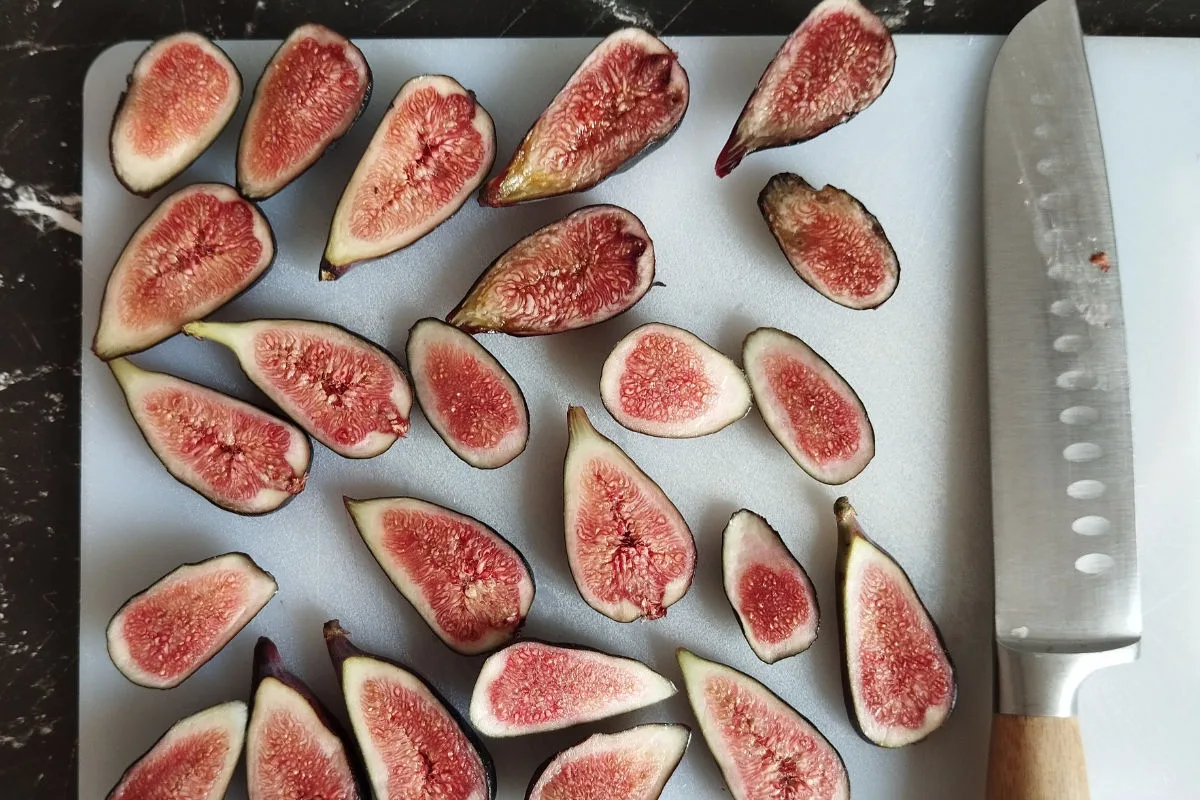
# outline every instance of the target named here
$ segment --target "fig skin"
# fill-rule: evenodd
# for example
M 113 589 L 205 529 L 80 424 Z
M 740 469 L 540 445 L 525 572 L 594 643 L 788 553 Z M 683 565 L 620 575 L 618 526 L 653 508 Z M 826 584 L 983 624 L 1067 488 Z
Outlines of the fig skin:
M 555 761 L 570 751 L 582 746 L 597 736 L 616 736 L 647 728 L 657 727 L 682 729 L 686 736 L 683 748 L 667 772 L 664 787 L 682 760 L 691 741 L 692 730 L 689 726 L 678 723 L 646 723 L 609 734 L 600 733 L 589 736 L 552 754 L 536 768 L 529 782 L 525 795 L 525 800 L 531 800 L 533 792 L 542 776 Z M 656 798 L 662 796 L 660 791 Z

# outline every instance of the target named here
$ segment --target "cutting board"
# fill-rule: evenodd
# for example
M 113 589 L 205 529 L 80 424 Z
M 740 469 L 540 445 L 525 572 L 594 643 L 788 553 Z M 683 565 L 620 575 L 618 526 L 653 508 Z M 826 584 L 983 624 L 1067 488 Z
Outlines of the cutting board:
M 349 462 L 317 446 L 308 489 L 280 512 L 249 520 L 220 511 L 167 476 L 141 439 L 106 368 L 87 351 L 105 278 L 131 231 L 163 195 L 139 200 L 118 186 L 107 161 L 111 112 L 142 42 L 118 45 L 99 56 L 86 79 L 84 111 L 83 365 L 79 797 L 98 799 L 174 719 L 214 703 L 249 694 L 251 649 L 258 635 L 274 637 L 289 664 L 340 712 L 340 702 L 319 633 L 322 621 L 338 617 L 364 648 L 400 658 L 426 674 L 462 710 L 482 659 L 456 656 L 436 640 L 375 565 L 343 510 L 339 498 L 414 494 L 486 520 L 520 547 L 533 565 L 538 591 L 526 631 L 532 636 L 591 645 L 644 660 L 682 686 L 673 653 L 681 644 L 752 674 L 808 716 L 841 751 L 856 798 L 961 799 L 981 796 L 991 698 L 991 553 L 980 208 L 980 127 L 986 79 L 999 39 L 899 36 L 896 78 L 879 101 L 857 119 L 808 144 L 751 156 L 731 177 L 718 182 L 711 165 L 748 91 L 780 42 L 778 38 L 672 38 L 691 79 L 692 106 L 672 142 L 588 193 L 500 211 L 469 204 L 439 230 L 404 251 L 357 269 L 336 283 L 317 283 L 317 267 L 333 205 L 384 109 L 402 82 L 420 72 L 445 72 L 474 90 L 495 118 L 503 159 L 595 40 L 365 41 L 361 45 L 374 70 L 375 95 L 363 118 L 341 145 L 294 185 L 262 205 L 280 242 L 277 260 L 264 280 L 216 317 L 316 317 L 343 324 L 402 354 L 408 328 L 420 316 L 446 314 L 490 260 L 516 239 L 588 202 L 616 202 L 639 214 L 656 243 L 659 286 L 628 314 L 593 329 L 541 339 L 484 338 L 522 386 L 531 409 L 532 435 L 526 454 L 497 472 L 476 471 L 454 457 L 417 414 L 409 438 L 370 462 Z M 1088 43 L 1110 172 L 1128 318 L 1146 636 L 1142 661 L 1097 675 L 1082 690 L 1081 714 L 1095 798 L 1181 798 L 1200 785 L 1200 762 L 1189 752 L 1200 709 L 1200 642 L 1193 613 L 1199 607 L 1200 355 L 1200 42 L 1098 39 Z M 753 414 L 717 435 L 689 441 L 657 440 L 620 429 L 599 404 L 600 364 L 616 339 L 652 319 L 685 326 L 735 358 L 749 329 L 768 324 L 797 333 L 831 361 L 859 392 L 875 425 L 878 455 L 862 475 L 838 490 L 804 476 Z M 905 565 L 943 631 L 959 671 L 959 705 L 945 727 L 920 745 L 892 753 L 866 744 L 852 733 L 840 695 L 833 573 L 833 499 L 848 493 L 868 530 Z M 587 608 L 572 585 L 563 545 L 561 477 L 567 403 L 577 403 L 663 487 L 689 521 L 698 541 L 698 571 L 691 592 L 660 621 L 621 625 Z M 231 550 L 245 550 L 278 578 L 280 593 L 240 636 L 180 688 L 161 693 L 128 684 L 106 658 L 104 624 L 123 600 L 177 565 Z M 770 175 L 784 169 L 846 188 L 862 199 L 884 225 L 903 263 L 898 292 L 877 311 L 851 312 L 820 298 L 790 271 L 758 215 L 755 196 Z M 744 505 L 766 516 L 809 569 L 825 613 L 819 639 L 809 652 L 767 667 L 752 654 L 720 589 L 720 533 L 731 512 Z M 597 725 L 491 743 L 503 799 L 520 797 L 536 763 L 592 732 L 663 719 L 694 723 L 682 694 L 660 705 Z M 175 337 L 135 359 L 244 397 L 258 398 L 223 347 Z M 663 797 L 711 798 L 728 791 L 698 733 Z M 242 111 L 210 151 L 172 185 L 233 178 L 233 156 Z M 224 44 L 251 87 L 276 44 L 260 41 Z M 228 797 L 245 797 L 240 772 Z

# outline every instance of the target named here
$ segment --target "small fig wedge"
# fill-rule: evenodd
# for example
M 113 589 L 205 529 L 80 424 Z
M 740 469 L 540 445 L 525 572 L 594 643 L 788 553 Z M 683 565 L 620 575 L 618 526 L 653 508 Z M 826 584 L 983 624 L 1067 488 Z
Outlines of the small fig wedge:
M 684 754 L 690 739 L 690 729 L 680 724 L 646 724 L 612 734 L 598 733 L 555 755 L 537 769 L 526 794 L 526 800 L 587 800 L 598 797 L 602 787 L 602 796 L 616 800 L 657 800 Z
M 865 740 L 882 747 L 897 748 L 922 740 L 945 723 L 953 709 L 957 692 L 955 670 L 941 634 L 902 567 L 865 534 L 848 499 L 842 496 L 835 505 L 840 544 L 837 563 L 838 607 L 846 704 L 854 727 Z
M 438 319 L 426 318 L 417 322 L 410 331 L 406 351 L 408 364 L 412 374 L 417 398 L 431 426 L 454 453 L 471 466 L 487 469 L 498 468 L 510 462 L 524 451 L 529 437 L 529 416 L 524 396 L 519 386 L 498 360 L 470 335 Z
M 728 666 L 701 658 L 684 648 L 677 651 L 688 698 L 704 739 L 713 755 L 735 800 L 763 800 L 786 797 L 809 800 L 850 800 L 849 778 L 840 754 L 814 725 L 760 682 Z
M 639 661 L 572 645 L 558 645 L 527 639 L 510 645 L 487 657 L 471 695 L 470 720 L 483 735 L 495 738 L 517 736 L 565 728 L 614 716 L 655 704 L 675 694 L 677 689 L 671 682 Z
M 369 550 L 402 595 L 411 603 L 431 629 L 447 646 L 462 654 L 471 655 L 489 651 L 510 641 L 522 627 L 534 599 L 535 587 L 532 571 L 521 553 L 491 528 L 472 518 L 417 498 L 358 500 L 344 498 L 345 505 Z
M 724 589 L 751 648 L 762 661 L 769 664 L 807 650 L 818 636 L 820 611 L 815 590 L 806 572 L 788 549 L 780 535 L 759 515 L 745 508 L 733 514 L 723 533 L 722 566 Z
M 500 332 L 518 336 L 553 334 L 597 324 L 627 311 L 644 296 L 653 283 L 655 258 L 652 241 L 638 218 L 626 209 L 609 205 L 586 206 L 518 241 L 494 261 L 477 280 L 465 298 L 447 317 L 447 321 L 469 333 Z
M 809 140 L 854 117 L 874 102 L 889 84 L 895 67 L 895 47 L 885 24 L 857 0 L 822 0 L 788 38 L 767 67 L 745 105 L 715 165 L 718 178 L 729 174 L 748 153 L 783 146 Z
M 757 199 L 760 212 L 792 268 L 807 283 L 825 297 L 840 305 L 854 309 L 875 309 L 892 296 L 898 284 L 900 268 L 896 254 L 877 219 L 853 195 L 829 184 L 818 190 L 796 174 L 780 172 L 769 180 Z
M 259 515 L 275 510 L 304 488 L 311 459 L 311 447 L 305 434 L 294 426 L 250 404 L 171 375 L 143 370 L 122 357 L 109 362 L 133 417 L 150 448 L 172 476 L 219 507 L 243 515 Z
M 475 95 L 450 77 L 437 75 L 417 76 L 403 85 L 389 107 L 345 189 L 334 215 L 320 271 L 321 280 L 336 280 L 359 261 L 378 258 L 413 244 L 453 215 L 485 178 L 495 158 L 495 133 L 491 117 L 476 100 Z
M 371 71 L 361 51 L 346 38 L 324 26 L 310 22 L 294 29 L 272 56 L 258 82 L 240 135 L 237 158 L 237 186 L 245 198 L 264 199 L 277 193 L 315 163 L 331 145 L 347 133 L 369 101 L 372 85 Z
M 246 769 L 249 800 L 279 800 L 283 798 L 309 798 L 325 800 L 359 800 L 364 797 L 345 733 L 337 721 L 304 683 L 285 667 L 276 646 L 269 638 L 259 638 L 255 649 L 251 711 L 246 739 Z
M 133 683 L 150 688 L 166 689 L 178 686 L 212 658 L 248 624 L 277 592 L 277 584 L 273 576 L 263 570 L 246 554 L 234 552 L 178 567 L 128 600 L 109 621 L 106 634 L 109 655 L 117 669 Z
M 186 31 L 157 40 L 138 57 L 128 78 L 128 86 L 119 99 L 110 133 L 110 158 L 117 180 L 130 191 L 141 196 L 148 196 L 181 173 L 209 147 L 228 123 L 238 106 L 242 90 L 241 77 L 235 65 L 219 47 L 201 34 Z
M 174 800 L 220 800 L 224 798 L 234 770 L 240 757 L 247 723 L 247 707 L 243 701 L 231 701 L 207 709 L 182 719 L 169 728 L 151 748 L 127 769 L 117 784 L 108 794 L 106 800 L 145 800 L 163 798 Z
M 112 270 L 107 283 L 92 348 L 102 360 L 141 351 L 179 332 L 184 324 L 205 317 L 251 286 L 269 267 L 275 255 L 274 235 L 265 217 L 231 187 L 221 184 L 194 184 L 166 197 L 135 231 Z
M 836 370 L 799 338 L 775 328 L 759 328 L 749 334 L 743 343 L 743 363 L 756 403 L 769 430 L 802 469 L 817 480 L 830 485 L 842 484 L 857 476 L 873 458 L 875 450 L 874 432 L 862 402 L 852 388 Z
M 642 618 L 655 619 L 663 617 L 669 607 L 683 597 L 692 583 L 697 552 L 693 535 L 679 511 L 660 488 L 615 443 L 598 433 L 581 407 L 571 406 L 568 410 L 569 440 L 564 470 L 566 540 L 569 566 L 579 592 L 590 607 L 620 623 Z
M 661 323 L 649 323 L 633 330 L 618 342 L 604 363 L 600 383 L 600 394 L 605 407 L 619 424 L 631 430 L 649 435 L 670 438 L 690 438 L 714 433 L 744 417 L 751 407 L 751 393 L 743 373 L 734 362 L 688 331 Z
M 356 740 L 362 753 L 375 800 L 408 800 L 412 798 L 457 798 L 463 800 L 490 800 L 495 797 L 495 771 L 489 754 L 472 730 L 425 679 L 403 666 L 355 648 L 336 619 L 324 625 L 325 641 L 339 679 Z
M 478 202 L 486 206 L 503 206 L 590 189 L 639 155 L 666 140 L 680 124 L 689 103 L 689 80 L 675 53 L 657 37 L 637 28 L 626 28 L 609 35 L 590 53 L 536 121 L 508 163 L 483 189 Z
M 305 431 L 338 454 L 348 458 L 370 458 L 383 453 L 408 432 L 413 398 L 408 380 L 390 353 L 359 335 L 329 323 L 300 320 L 267 319 L 237 323 L 197 322 L 184 325 L 184 332 L 196 338 L 217 342 L 231 349 L 248 378 Z

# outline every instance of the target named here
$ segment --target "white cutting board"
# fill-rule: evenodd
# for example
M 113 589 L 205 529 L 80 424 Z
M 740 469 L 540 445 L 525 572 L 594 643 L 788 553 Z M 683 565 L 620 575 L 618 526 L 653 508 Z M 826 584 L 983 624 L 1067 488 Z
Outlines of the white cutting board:
M 481 209 L 472 201 L 441 229 L 404 251 L 323 285 L 315 279 L 327 224 L 344 182 L 400 83 L 419 72 L 445 72 L 475 90 L 496 121 L 503 160 L 594 40 L 364 41 L 376 85 L 370 108 L 346 140 L 302 179 L 262 206 L 279 238 L 279 256 L 266 278 L 218 317 L 306 316 L 339 322 L 402 353 L 408 327 L 422 315 L 445 315 L 493 256 L 531 230 L 589 202 L 618 202 L 641 216 L 655 242 L 661 286 L 622 318 L 583 332 L 525 340 L 491 336 L 483 340 L 524 387 L 533 420 L 528 452 L 498 472 L 475 471 L 455 458 L 416 414 L 410 437 L 376 460 L 351 463 L 317 446 L 308 489 L 280 512 L 251 520 L 220 511 L 166 475 L 139 435 L 106 368 L 87 351 L 105 278 L 131 230 L 166 192 L 144 201 L 120 189 L 107 162 L 107 136 L 112 110 L 140 44 L 121 44 L 98 57 L 85 83 L 80 723 L 80 798 L 100 798 L 134 759 L 178 716 L 249 692 L 251 649 L 259 634 L 274 637 L 290 666 L 342 713 L 320 634 L 321 622 L 338 616 L 362 647 L 406 660 L 464 709 L 481 659 L 456 656 L 435 639 L 374 563 L 342 510 L 340 498 L 412 493 L 482 518 L 518 544 L 533 565 L 538 591 L 526 632 L 533 636 L 589 644 L 645 660 L 681 685 L 672 651 L 681 644 L 750 672 L 811 718 L 843 754 L 856 798 L 980 798 L 991 704 L 991 550 L 980 219 L 980 125 L 986 81 L 998 38 L 900 36 L 895 80 L 878 102 L 854 121 L 808 144 L 752 156 L 722 182 L 711 166 L 748 91 L 779 43 L 779 38 L 672 38 L 691 79 L 692 105 L 674 139 L 642 163 L 585 194 L 504 210 Z M 1146 635 L 1142 661 L 1097 675 L 1083 690 L 1080 707 L 1094 798 L 1183 798 L 1200 786 L 1200 764 L 1190 746 L 1200 712 L 1200 637 L 1196 637 L 1200 423 L 1200 42 L 1098 39 L 1088 43 L 1110 171 L 1129 328 Z M 603 410 L 596 392 L 600 366 L 611 344 L 636 325 L 653 319 L 680 324 L 737 358 L 743 335 L 757 325 L 775 325 L 803 336 L 857 388 L 875 424 L 879 453 L 864 473 L 839 491 L 807 478 L 771 438 L 756 413 L 717 435 L 690 441 L 657 440 L 620 429 Z M 959 705 L 946 726 L 923 744 L 892 753 L 864 743 L 852 732 L 842 704 L 834 617 L 832 500 L 842 491 L 852 497 L 867 528 L 904 563 L 937 619 L 959 669 Z M 562 540 L 561 475 L 567 403 L 587 406 L 595 423 L 658 480 L 689 521 L 699 544 L 694 588 L 662 621 L 621 626 L 587 608 L 571 583 Z M 247 551 L 278 578 L 281 592 L 235 641 L 181 687 L 164 693 L 136 687 L 117 674 L 105 652 L 103 627 L 124 599 L 176 565 L 235 549 Z M 783 169 L 848 188 L 878 215 L 901 259 L 898 293 L 877 312 L 850 312 L 819 297 L 790 271 L 760 219 L 754 199 L 768 176 Z M 769 667 L 753 657 L 721 592 L 719 534 L 730 513 L 743 505 L 765 514 L 810 571 L 825 615 L 813 650 Z M 535 764 L 587 734 L 653 720 L 693 721 L 682 693 L 667 703 L 595 726 L 491 743 L 503 798 L 520 798 Z M 175 337 L 136 359 L 245 397 L 256 397 L 224 348 Z M 711 799 L 727 791 L 698 733 L 663 797 Z M 240 114 L 211 151 L 174 183 L 232 179 Z M 251 89 L 275 42 L 225 44 Z M 240 772 L 228 796 L 244 797 Z

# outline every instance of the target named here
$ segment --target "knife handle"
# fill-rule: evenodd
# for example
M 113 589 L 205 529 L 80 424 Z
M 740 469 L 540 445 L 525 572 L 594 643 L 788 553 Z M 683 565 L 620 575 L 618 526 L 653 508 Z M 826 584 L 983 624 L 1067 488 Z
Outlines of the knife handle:
M 1088 800 L 1089 794 L 1083 747 L 1077 717 L 1026 716 L 997 713 L 993 716 L 987 776 L 987 800 Z

